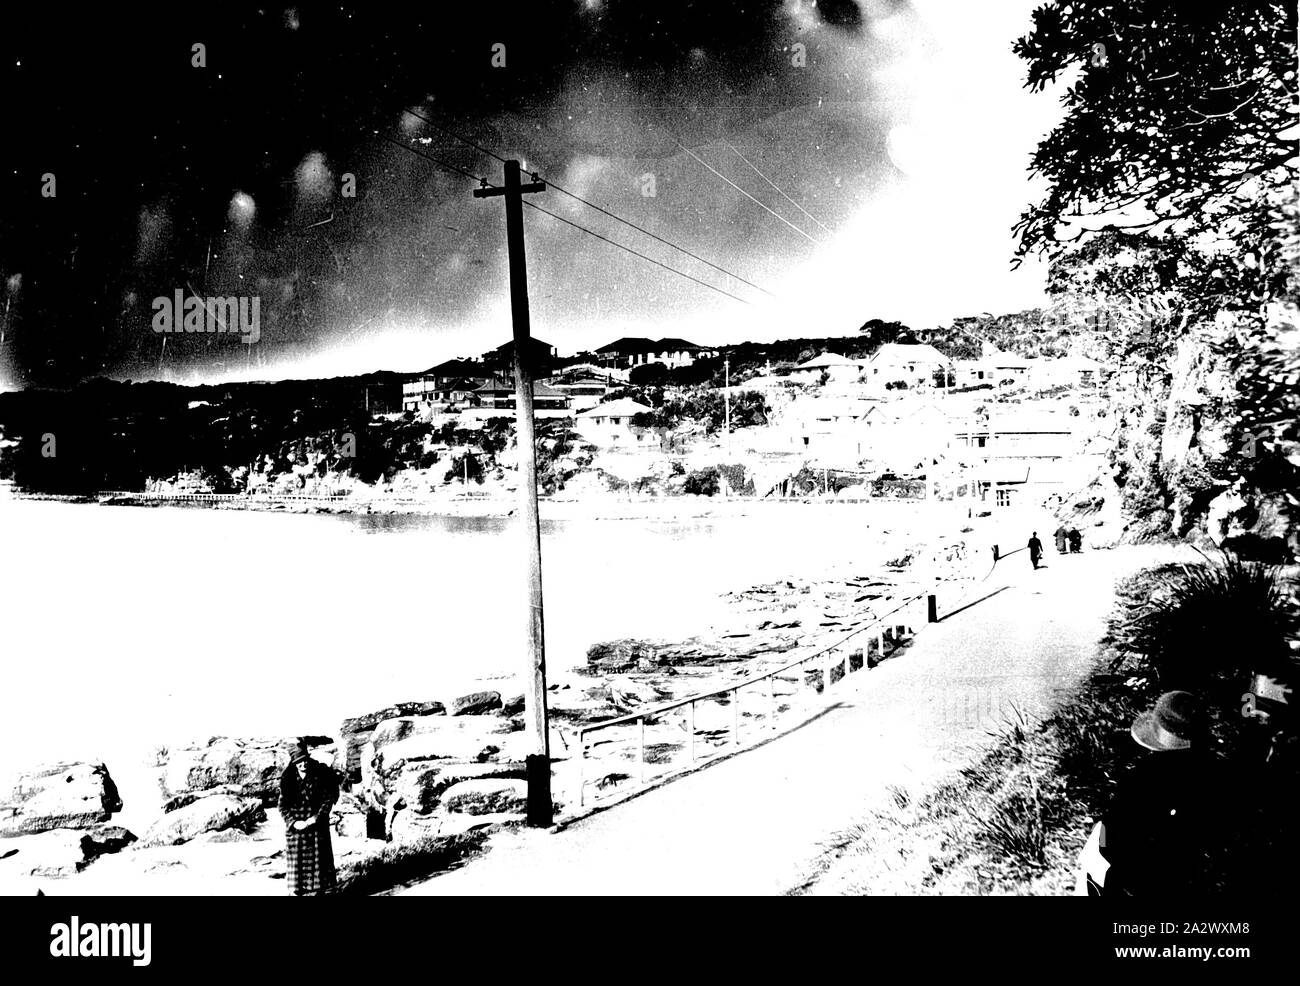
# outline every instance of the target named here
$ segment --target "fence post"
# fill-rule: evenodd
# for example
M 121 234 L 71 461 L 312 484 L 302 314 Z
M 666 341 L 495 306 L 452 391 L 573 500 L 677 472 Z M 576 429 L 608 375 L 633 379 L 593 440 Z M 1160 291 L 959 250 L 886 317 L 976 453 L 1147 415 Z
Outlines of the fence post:
M 587 740 L 585 731 L 580 731 L 579 738 L 581 749 L 581 753 L 579 761 L 579 808 L 583 807 L 585 803 L 585 766 L 587 747 Z
M 770 711 L 773 729 L 775 730 L 778 713 L 778 708 L 775 691 L 775 674 L 768 678 L 769 685 Z
M 643 784 L 645 777 L 645 717 L 638 718 L 639 730 L 639 751 L 640 755 L 639 770 L 639 783 Z
M 695 761 L 695 736 L 696 732 L 695 721 L 695 702 L 693 699 L 688 706 L 688 726 L 690 735 L 689 742 L 690 759 L 693 764 Z
M 938 622 L 937 613 L 937 597 L 933 594 L 927 595 L 927 622 L 932 624 Z
M 995 564 L 999 561 L 999 546 L 995 544 L 992 549 L 993 553 L 993 558 Z
M 733 744 L 738 747 L 740 743 L 740 702 L 738 689 L 732 689 L 733 719 Z

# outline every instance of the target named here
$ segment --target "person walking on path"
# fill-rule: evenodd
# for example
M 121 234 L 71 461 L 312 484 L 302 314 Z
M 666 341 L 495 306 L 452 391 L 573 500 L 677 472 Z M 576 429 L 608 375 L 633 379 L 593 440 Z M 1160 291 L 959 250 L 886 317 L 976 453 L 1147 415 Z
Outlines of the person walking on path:
M 1225 839 L 1215 812 L 1223 793 L 1217 790 L 1215 762 L 1207 751 L 1208 733 L 1201 703 L 1194 694 L 1184 691 L 1171 691 L 1161 695 L 1153 709 L 1138 716 L 1130 729 L 1134 741 L 1152 753 L 1137 762 L 1120 780 L 1090 842 L 1106 864 L 1100 880 L 1088 870 L 1104 868 L 1085 861 L 1080 883 L 1092 876 L 1091 896 L 1147 896 L 1204 891 L 1208 869 L 1206 856 L 1212 842 Z
M 1054 535 L 1056 546 L 1059 554 L 1065 554 L 1067 551 L 1067 532 L 1063 525 L 1057 528 Z
M 1038 569 L 1043 550 L 1042 542 L 1039 540 L 1035 531 L 1028 542 L 1028 547 L 1032 564 L 1034 569 Z
M 310 757 L 304 742 L 299 741 L 288 766 L 281 776 L 279 809 L 286 826 L 286 852 L 288 885 L 290 893 L 297 896 L 322 894 L 334 890 L 336 875 L 329 824 L 330 811 L 338 796 L 338 786 L 331 770 Z

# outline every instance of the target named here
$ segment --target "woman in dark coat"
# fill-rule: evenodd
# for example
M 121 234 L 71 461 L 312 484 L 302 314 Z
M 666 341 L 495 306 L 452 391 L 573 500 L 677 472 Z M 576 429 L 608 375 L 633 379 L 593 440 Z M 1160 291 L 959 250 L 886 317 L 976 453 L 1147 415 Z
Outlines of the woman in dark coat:
M 296 896 L 326 893 L 334 888 L 336 877 L 329 824 L 330 811 L 338 796 L 338 786 L 331 770 L 308 755 L 305 745 L 299 744 L 281 778 L 279 808 L 286 825 L 286 854 L 289 891 Z

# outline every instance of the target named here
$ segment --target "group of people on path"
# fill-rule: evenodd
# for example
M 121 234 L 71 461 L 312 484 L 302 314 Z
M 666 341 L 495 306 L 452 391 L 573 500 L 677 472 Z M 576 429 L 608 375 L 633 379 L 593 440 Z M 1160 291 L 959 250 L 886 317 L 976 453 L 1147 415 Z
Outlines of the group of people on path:
M 1063 524 L 1056 531 L 1054 536 L 1057 549 L 1060 554 L 1073 553 L 1081 553 L 1082 547 L 1082 536 L 1076 528 L 1066 529 Z M 1043 544 L 1034 531 L 1027 544 L 1033 569 L 1038 569 L 1044 552 Z

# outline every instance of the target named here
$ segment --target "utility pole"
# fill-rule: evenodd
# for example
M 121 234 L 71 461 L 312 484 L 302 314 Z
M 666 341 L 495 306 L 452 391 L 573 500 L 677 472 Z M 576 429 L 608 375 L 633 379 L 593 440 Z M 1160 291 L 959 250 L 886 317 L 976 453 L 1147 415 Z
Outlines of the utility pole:
M 729 358 L 724 358 L 724 392 L 725 414 L 725 427 L 726 433 L 728 458 L 730 459 L 730 436 L 731 432 L 730 415 L 729 384 Z
M 524 681 L 527 726 L 531 751 L 526 757 L 528 798 L 527 821 L 530 826 L 549 826 L 553 821 L 546 686 L 540 532 L 537 496 L 537 476 L 533 389 L 529 361 L 530 331 L 522 205 L 522 194 L 545 191 L 545 183 L 537 180 L 522 185 L 518 160 L 507 160 L 504 165 L 504 188 L 482 187 L 472 191 L 475 198 L 504 196 L 505 204 L 515 363 L 517 443 L 519 458 L 519 509 L 528 560 L 527 670 Z

